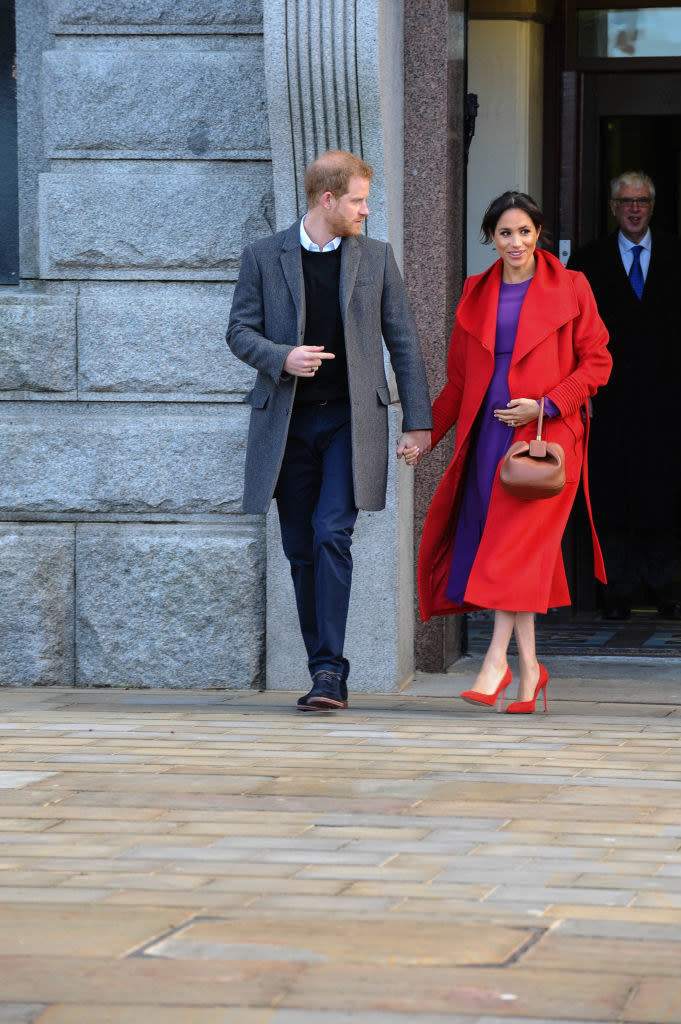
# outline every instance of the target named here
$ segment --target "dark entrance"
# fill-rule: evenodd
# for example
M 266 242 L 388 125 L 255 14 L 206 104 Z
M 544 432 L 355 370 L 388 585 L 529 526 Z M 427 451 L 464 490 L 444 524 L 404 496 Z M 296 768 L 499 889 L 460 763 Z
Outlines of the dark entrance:
M 681 229 L 681 6 L 667 3 L 634 3 L 624 0 L 607 6 L 594 0 L 571 0 L 561 4 L 547 35 L 546 94 L 546 169 L 545 190 L 547 213 L 565 250 L 564 239 L 574 248 L 614 229 L 615 223 L 609 212 L 609 181 L 624 170 L 642 169 L 656 181 L 657 195 L 653 224 L 677 236 Z M 549 617 L 537 626 L 551 646 L 573 652 L 681 655 L 681 627 L 660 619 L 649 595 L 642 586 L 635 597 L 632 618 L 621 625 L 601 621 L 598 590 L 593 580 L 591 548 L 582 501 L 578 500 L 565 540 L 564 551 L 574 607 Z M 679 564 L 678 553 L 670 549 L 669 557 Z M 681 580 L 677 580 L 677 599 L 681 594 Z
M 608 184 L 612 177 L 628 169 L 642 169 L 654 179 L 657 190 L 654 225 L 677 235 L 681 224 L 679 177 L 681 170 L 681 71 L 677 73 L 592 73 L 584 75 L 583 94 L 583 161 L 581 199 L 578 209 L 578 229 L 580 241 L 585 241 L 612 230 L 615 224 L 608 210 Z

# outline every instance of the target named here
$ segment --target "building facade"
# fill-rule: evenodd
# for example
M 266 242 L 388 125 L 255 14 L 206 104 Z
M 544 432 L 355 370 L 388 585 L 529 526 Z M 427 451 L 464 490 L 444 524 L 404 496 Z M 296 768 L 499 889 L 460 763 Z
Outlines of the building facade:
M 532 191 L 554 216 L 560 237 L 575 243 L 594 228 L 597 200 L 583 201 L 589 180 L 580 156 L 601 153 L 581 99 L 603 106 L 611 56 L 580 57 L 573 30 L 580 11 L 597 5 L 540 0 L 205 0 L 122 0 L 3 0 L 3 216 L 7 221 L 0 301 L 0 685 L 33 685 L 305 688 L 306 679 L 289 577 L 278 545 L 276 511 L 263 518 L 242 515 L 240 500 L 251 372 L 231 356 L 223 339 L 242 249 L 249 241 L 287 225 L 304 211 L 301 170 L 320 150 L 349 147 L 375 166 L 368 232 L 391 241 L 402 266 L 419 328 L 433 394 L 443 383 L 446 349 L 463 276 L 485 266 L 490 254 L 476 243 L 477 225 L 488 198 L 510 186 Z M 413 474 L 392 461 L 386 512 L 360 514 L 353 551 L 356 569 L 347 642 L 355 690 L 393 692 L 418 668 L 443 671 L 460 650 L 462 625 L 453 619 L 420 624 L 415 613 L 414 558 L 425 510 L 452 451 L 449 441 Z M 473 128 L 468 92 L 480 101 L 467 167 L 465 153 Z M 399 405 L 391 406 L 392 435 L 399 431 Z M 658 74 L 678 74 L 670 57 Z

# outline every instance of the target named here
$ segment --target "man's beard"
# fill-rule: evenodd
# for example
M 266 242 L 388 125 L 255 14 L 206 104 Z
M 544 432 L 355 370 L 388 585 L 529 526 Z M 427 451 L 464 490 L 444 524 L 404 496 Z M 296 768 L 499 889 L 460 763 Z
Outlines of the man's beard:
M 340 216 L 331 220 L 328 224 L 329 229 L 334 232 L 334 237 L 349 237 L 361 233 L 363 221 L 358 224 L 354 220 Z

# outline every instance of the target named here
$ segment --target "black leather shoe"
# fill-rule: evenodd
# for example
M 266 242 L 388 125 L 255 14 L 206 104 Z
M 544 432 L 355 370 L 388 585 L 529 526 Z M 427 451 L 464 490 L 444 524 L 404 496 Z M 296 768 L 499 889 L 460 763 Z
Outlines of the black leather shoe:
M 347 684 L 339 674 L 321 670 L 313 675 L 313 685 L 310 691 L 297 701 L 297 710 L 304 711 L 329 712 L 348 706 L 348 695 Z
M 659 605 L 658 612 L 659 617 L 671 621 L 681 621 L 681 606 L 678 602 L 670 601 L 668 602 L 664 602 Z

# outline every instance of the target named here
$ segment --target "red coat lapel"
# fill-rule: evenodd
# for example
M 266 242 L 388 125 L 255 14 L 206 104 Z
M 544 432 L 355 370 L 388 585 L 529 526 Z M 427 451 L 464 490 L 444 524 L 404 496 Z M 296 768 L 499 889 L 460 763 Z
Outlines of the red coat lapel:
M 517 335 L 511 365 L 515 365 L 542 341 L 579 315 L 579 305 L 573 288 L 566 280 L 562 265 L 555 257 L 543 250 L 536 249 L 537 268 L 521 309 Z
M 545 250 L 536 249 L 537 268 L 522 306 L 512 361 L 513 366 L 545 338 L 579 315 L 579 306 L 573 289 L 567 286 L 561 263 Z M 457 318 L 461 326 L 466 332 L 479 340 L 484 348 L 493 353 L 495 343 L 498 297 L 502 272 L 502 262 L 499 258 L 489 269 L 475 278 L 471 288 L 457 309 Z
M 484 348 L 493 354 L 495 344 L 498 298 L 502 265 L 500 258 L 486 271 L 473 279 L 474 283 L 457 308 L 457 319 L 463 330 L 480 341 Z

